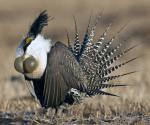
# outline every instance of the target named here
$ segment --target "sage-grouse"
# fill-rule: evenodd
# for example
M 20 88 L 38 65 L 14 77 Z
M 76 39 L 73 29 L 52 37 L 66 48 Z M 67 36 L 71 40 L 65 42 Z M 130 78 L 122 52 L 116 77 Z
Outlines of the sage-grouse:
M 16 59 L 14 63 L 15 69 L 19 72 L 23 74 L 27 83 L 29 89 L 33 97 L 37 99 L 40 103 L 42 107 L 48 108 L 49 107 L 56 108 L 65 103 L 73 104 L 76 101 L 82 99 L 82 92 L 86 96 L 90 97 L 96 95 L 107 95 L 116 96 L 116 95 L 105 92 L 101 89 L 106 88 L 121 86 L 126 86 L 123 84 L 109 84 L 109 80 L 110 81 L 129 74 L 133 73 L 135 72 L 129 72 L 124 74 L 114 75 L 109 75 L 115 71 L 122 66 L 138 58 L 134 58 L 122 63 L 117 65 L 113 65 L 119 58 L 123 56 L 131 50 L 137 46 L 133 46 L 123 51 L 120 50 L 122 43 L 120 43 L 112 49 L 111 45 L 114 40 L 116 36 L 113 37 L 108 41 L 105 40 L 107 33 L 108 27 L 105 32 L 101 35 L 97 41 L 93 42 L 93 38 L 95 34 L 95 30 L 99 19 L 99 16 L 93 25 L 89 24 L 86 32 L 84 38 L 83 42 L 79 42 L 79 34 L 77 30 L 76 21 L 75 22 L 76 31 L 74 43 L 71 45 L 70 41 L 68 36 L 68 46 L 60 42 L 56 42 L 51 39 L 45 39 L 41 33 L 43 28 L 48 25 L 48 18 L 50 21 L 53 17 L 48 17 L 47 11 L 43 11 L 35 20 L 31 26 L 25 38 L 24 37 L 16 51 Z

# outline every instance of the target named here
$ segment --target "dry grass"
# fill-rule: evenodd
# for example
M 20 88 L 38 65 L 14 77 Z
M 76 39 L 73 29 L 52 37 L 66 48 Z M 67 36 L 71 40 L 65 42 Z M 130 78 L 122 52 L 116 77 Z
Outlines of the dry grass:
M 150 96 L 150 79 L 149 75 L 150 69 L 149 62 L 150 64 L 150 48 L 149 44 L 150 24 L 150 2 L 147 0 L 139 0 L 135 1 L 127 0 L 122 1 L 118 0 L 79 0 L 72 0 L 54 1 L 50 0 L 38 1 L 32 1 L 28 0 L 24 1 L 16 0 L 12 1 L 4 0 L 0 0 L 0 61 L 0 123 L 7 124 L 14 122 L 21 124 L 21 122 L 27 124 L 39 124 L 37 123 L 50 124 L 54 123 L 61 124 L 82 124 L 86 123 L 97 124 L 122 124 L 141 125 L 150 124 L 150 102 L 149 104 Z M 120 72 L 135 70 L 140 70 L 140 72 L 117 80 L 116 82 L 128 83 L 134 85 L 128 87 L 111 89 L 110 91 L 121 96 L 121 98 L 117 98 L 102 96 L 95 97 L 91 99 L 87 99 L 81 104 L 71 106 L 64 110 L 59 112 L 57 117 L 53 118 L 54 111 L 50 110 L 44 116 L 39 110 L 39 105 L 31 99 L 29 99 L 28 90 L 26 89 L 24 81 L 20 74 L 15 71 L 13 67 L 13 63 L 15 56 L 15 50 L 20 40 L 26 33 L 30 24 L 38 13 L 46 8 L 51 16 L 55 16 L 55 20 L 51 21 L 45 31 L 46 35 L 51 37 L 56 40 L 66 41 L 66 36 L 65 29 L 68 29 L 70 36 L 73 37 L 74 29 L 72 15 L 76 15 L 78 21 L 79 29 L 82 35 L 86 28 L 91 11 L 93 11 L 93 15 L 99 13 L 104 9 L 102 22 L 99 23 L 97 32 L 97 36 L 102 32 L 109 23 L 114 22 L 109 34 L 111 36 L 116 33 L 119 28 L 129 20 L 131 21 L 124 31 L 119 35 L 121 39 L 125 39 L 129 37 L 128 45 L 133 45 L 138 43 L 142 43 L 142 45 L 130 53 L 127 57 L 133 57 L 137 55 L 144 55 L 144 57 L 132 63 L 126 68 L 121 69 Z

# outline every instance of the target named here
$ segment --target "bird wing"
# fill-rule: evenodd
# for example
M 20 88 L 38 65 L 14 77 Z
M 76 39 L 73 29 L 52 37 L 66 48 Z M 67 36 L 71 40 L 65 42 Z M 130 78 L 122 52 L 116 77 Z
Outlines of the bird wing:
M 65 45 L 60 42 L 57 42 L 52 48 L 49 54 L 48 55 L 47 65 L 45 73 L 45 79 L 43 95 L 44 95 L 44 103 L 46 107 L 55 107 L 55 108 L 61 104 L 64 100 L 67 93 L 71 88 L 75 88 L 81 91 L 85 91 L 86 89 L 86 81 L 87 83 L 85 76 L 82 71 L 79 64 L 73 55 L 70 51 Z

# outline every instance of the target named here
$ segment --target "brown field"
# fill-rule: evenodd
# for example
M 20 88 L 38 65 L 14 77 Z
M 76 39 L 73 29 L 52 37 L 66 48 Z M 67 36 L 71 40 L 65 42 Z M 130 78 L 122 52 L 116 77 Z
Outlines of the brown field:
M 105 125 L 109 124 L 120 125 L 149 125 L 150 123 L 150 71 L 150 1 L 146 0 L 123 0 L 125 1 L 117 0 L 64 0 L 60 1 L 44 0 L 43 1 L 37 0 L 28 0 L 24 1 L 16 0 L 11 1 L 9 0 L 0 0 L 0 124 L 73 124 L 100 124 Z M 54 117 L 54 112 L 51 108 L 46 114 L 43 114 L 39 111 L 40 107 L 35 101 L 31 99 L 22 76 L 15 71 L 13 64 L 15 57 L 15 50 L 23 36 L 25 36 L 28 29 L 33 20 L 41 11 L 46 9 L 50 15 L 55 17 L 54 21 L 49 22 L 49 26 L 44 31 L 45 34 L 53 39 L 62 41 L 66 44 L 67 39 L 65 30 L 67 29 L 71 37 L 73 38 L 74 30 L 74 25 L 72 15 L 75 15 L 78 21 L 78 29 L 80 30 L 81 36 L 84 34 L 91 12 L 95 15 L 103 11 L 102 19 L 97 28 L 97 36 L 95 39 L 104 31 L 106 26 L 112 22 L 114 22 L 108 34 L 110 37 L 116 34 L 120 27 L 129 22 L 125 29 L 118 36 L 117 40 L 123 40 L 128 38 L 127 45 L 131 45 L 140 44 L 140 46 L 123 58 L 125 59 L 141 55 L 145 55 L 141 58 L 120 69 L 119 72 L 133 71 L 137 70 L 140 72 L 128 76 L 117 79 L 115 82 L 124 83 L 132 85 L 124 88 L 117 88 L 109 89 L 108 91 L 122 96 L 120 98 L 104 96 L 97 96 L 90 99 L 85 99 L 82 103 L 68 107 L 62 111 L 59 111 L 58 115 Z

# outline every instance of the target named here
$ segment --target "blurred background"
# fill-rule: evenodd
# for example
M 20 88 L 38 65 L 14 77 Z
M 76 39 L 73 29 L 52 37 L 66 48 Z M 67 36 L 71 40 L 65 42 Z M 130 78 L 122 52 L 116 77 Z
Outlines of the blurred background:
M 127 45 L 142 44 L 134 50 L 129 54 L 125 58 L 133 57 L 141 55 L 145 55 L 142 58 L 137 60 L 130 64 L 125 68 L 119 71 L 121 72 L 126 71 L 132 71 L 136 70 L 141 71 L 135 74 L 121 78 L 117 81 L 123 83 L 132 84 L 133 86 L 122 88 L 116 88 L 111 91 L 121 96 L 121 99 L 112 98 L 108 97 L 100 97 L 105 99 L 102 103 L 108 100 L 113 103 L 117 102 L 118 103 L 124 99 L 128 99 L 137 102 L 148 102 L 149 105 L 150 97 L 150 79 L 149 75 L 150 69 L 150 1 L 148 0 L 95 0 L 42 0 L 24 0 L 26 1 L 16 0 L 11 1 L 9 0 L 0 0 L 0 99 L 3 103 L 12 99 L 20 98 L 28 96 L 28 91 L 25 85 L 25 82 L 21 74 L 17 73 L 14 68 L 14 63 L 16 48 L 21 40 L 27 33 L 29 28 L 33 21 L 38 15 L 42 10 L 48 10 L 49 15 L 54 17 L 54 20 L 50 21 L 48 27 L 44 29 L 45 36 L 50 37 L 55 40 L 58 40 L 66 43 L 67 39 L 65 30 L 67 29 L 71 38 L 74 39 L 74 28 L 73 15 L 76 16 L 78 27 L 80 34 L 80 39 L 82 39 L 88 23 L 89 17 L 92 13 L 93 17 L 97 15 L 103 11 L 102 18 L 98 25 L 95 40 L 101 34 L 110 23 L 112 23 L 112 26 L 108 34 L 110 38 L 124 25 L 128 23 L 124 30 L 119 34 L 119 39 L 127 40 Z M 3 109 L 3 106 L 0 106 L 1 110 Z

